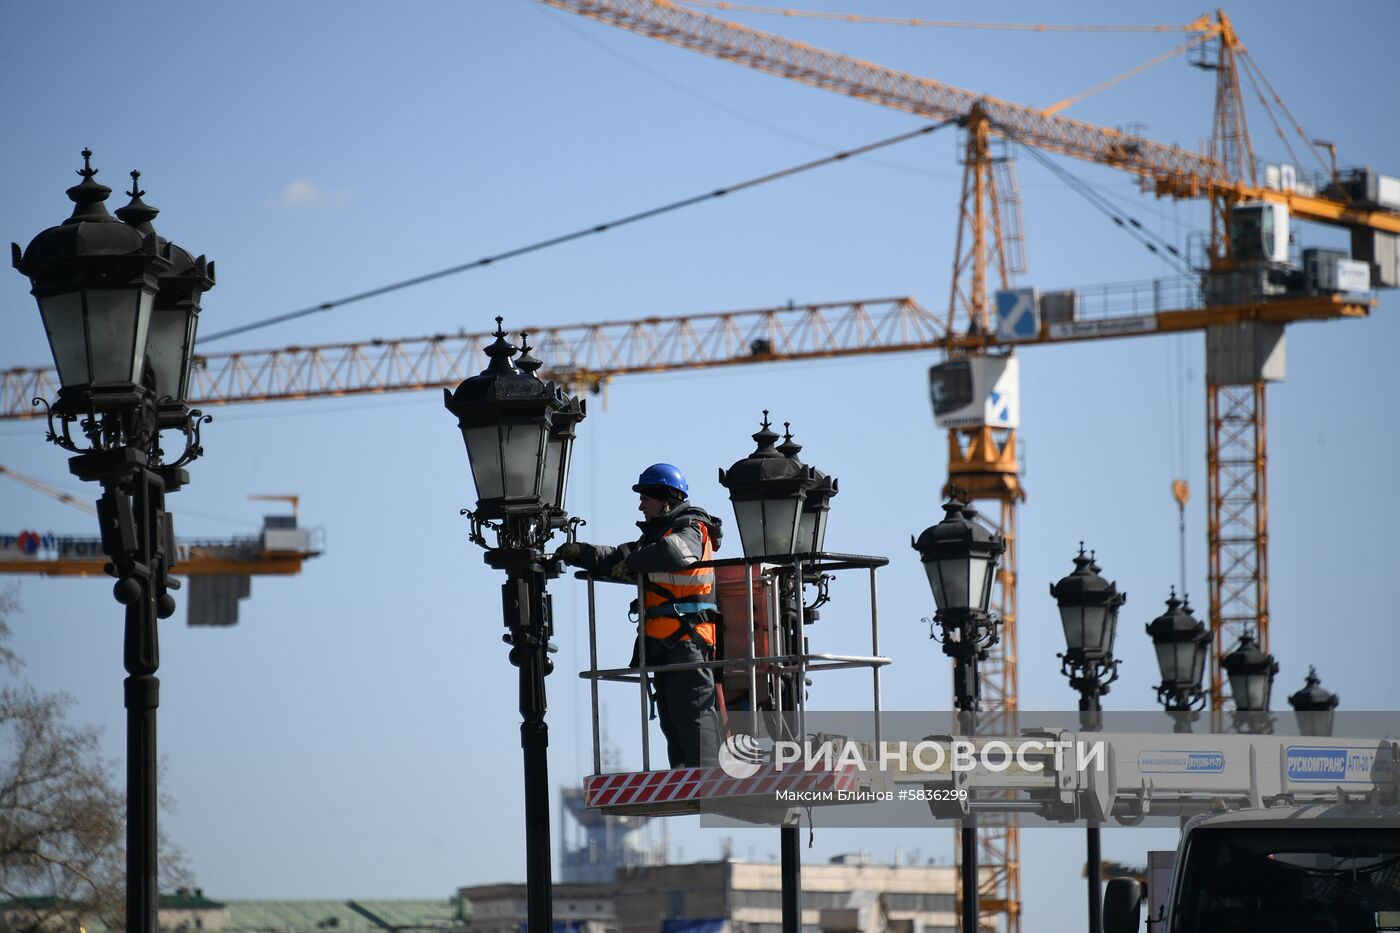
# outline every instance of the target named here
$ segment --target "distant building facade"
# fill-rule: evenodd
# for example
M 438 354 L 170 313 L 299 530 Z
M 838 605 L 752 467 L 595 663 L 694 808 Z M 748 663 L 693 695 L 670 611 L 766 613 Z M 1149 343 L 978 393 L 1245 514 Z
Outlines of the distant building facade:
M 416 900 L 239 900 L 226 902 L 226 925 L 221 929 L 226 933 L 465 933 L 471 926 L 471 905 L 459 895 L 446 899 Z
M 827 864 L 802 865 L 802 922 L 803 930 L 926 933 L 953 933 L 956 929 L 956 870 L 948 867 L 878 865 L 863 857 L 843 856 Z M 781 933 L 781 865 L 730 860 L 624 871 L 617 880 L 618 933 L 655 933 L 666 920 L 726 918 L 731 933 Z
M 50 897 L 23 897 L 0 902 L 0 930 L 38 930 L 66 933 L 81 930 L 87 933 L 105 933 L 109 928 L 100 917 L 91 915 L 82 906 Z M 221 933 L 227 929 L 226 904 L 206 898 L 201 889 L 180 888 L 173 894 L 159 895 L 156 926 L 163 931 L 186 931 L 205 930 Z
M 556 926 L 565 924 L 578 933 L 617 933 L 615 906 L 618 891 L 612 884 L 581 884 L 557 883 L 553 886 L 553 915 Z M 527 885 L 518 883 L 501 883 L 460 888 L 459 895 L 472 904 L 471 933 L 520 933 L 527 918 Z
M 190 931 L 194 930 L 223 931 L 227 928 L 226 904 L 206 898 L 200 888 L 189 889 L 181 888 L 172 895 L 161 895 L 159 899 L 157 923 L 160 930 L 169 931 Z
M 781 866 L 775 863 L 725 859 L 687 864 L 649 865 L 621 869 L 612 884 L 558 884 L 554 886 L 554 916 L 557 924 L 567 924 L 583 933 L 658 933 L 696 928 L 699 921 L 714 921 L 703 926 L 707 933 L 781 933 Z M 866 856 L 843 856 L 827 864 L 802 865 L 802 925 L 804 930 L 837 933 L 954 933 L 956 929 L 956 870 L 949 867 L 872 864 Z M 526 916 L 526 885 L 499 884 L 462 888 L 459 893 L 473 905 L 473 933 L 519 933 Z

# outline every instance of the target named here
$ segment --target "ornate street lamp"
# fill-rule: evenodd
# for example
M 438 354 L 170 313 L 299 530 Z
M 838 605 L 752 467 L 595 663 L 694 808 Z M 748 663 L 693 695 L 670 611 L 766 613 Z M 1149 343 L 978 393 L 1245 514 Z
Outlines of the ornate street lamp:
M 444 406 L 456 416 L 466 447 L 477 495 L 476 508 L 470 512 L 472 541 L 484 548 L 487 565 L 507 572 L 502 598 L 510 662 L 518 668 L 526 818 L 528 929 L 533 933 L 548 933 L 552 928 L 552 899 L 545 678 L 554 667 L 548 657 L 553 629 L 546 583 L 560 571 L 556 562 L 545 558 L 544 548 L 557 527 L 572 530 L 577 521 L 563 511 L 575 425 L 585 417 L 584 403 L 534 375 L 542 364 L 529 353 L 528 343 L 518 349 L 507 342 L 498 316 L 494 342 L 484 349 L 490 363 L 482 373 L 464 380 L 453 393 L 444 390 Z M 495 532 L 495 546 L 487 544 L 485 530 Z
M 977 513 L 968 503 L 951 500 L 943 506 L 946 516 L 910 542 L 919 553 L 927 574 L 936 605 L 935 621 L 942 630 L 942 650 L 954 660 L 954 683 L 957 706 L 967 734 L 976 734 L 975 716 L 979 697 L 977 663 L 997 640 L 997 621 L 988 611 L 997 562 L 1006 546 L 1003 536 L 974 521 Z M 979 933 L 977 835 L 975 817 L 969 813 L 962 822 L 961 842 L 962 933 Z
M 772 431 L 768 419 L 768 411 L 764 409 L 761 429 L 752 436 L 757 446 L 749 456 L 733 464 L 729 470 L 719 469 L 719 481 L 729 492 L 739 530 L 742 548 L 746 557 L 784 556 L 802 552 L 800 547 L 813 541 L 802 542 L 800 529 L 804 503 L 808 492 L 817 482 L 814 469 L 784 455 L 774 447 L 779 436 Z
M 1006 547 L 1003 536 L 974 521 L 978 513 L 967 503 L 951 500 L 944 505 L 945 517 L 941 522 L 928 528 L 910 544 L 920 553 L 937 608 L 935 620 L 943 630 L 943 652 L 954 658 L 956 666 L 955 689 L 960 711 L 975 711 L 978 697 L 976 663 L 996 641 L 996 622 L 988 611 L 997 562 Z
M 1322 687 L 1314 667 L 1310 666 L 1305 681 L 1304 687 L 1288 697 L 1288 701 L 1294 710 L 1301 734 L 1312 736 L 1331 736 L 1333 727 L 1334 712 L 1339 703 L 1339 697 Z
M 71 452 L 70 471 L 79 478 L 102 484 L 98 512 L 116 599 L 126 607 L 124 654 L 128 741 L 126 927 L 136 933 L 156 933 L 158 903 L 157 838 L 156 712 L 159 699 L 157 619 L 171 616 L 176 605 L 169 591 L 179 587 L 168 575 L 175 561 L 173 521 L 164 507 L 166 494 L 189 482 L 184 467 L 202 454 L 198 428 L 209 420 L 184 404 L 200 295 L 213 285 L 213 263 L 197 259 L 157 235 L 150 223 L 159 212 L 142 201 L 135 171 L 130 203 L 111 216 L 104 204 L 111 190 L 95 181 L 90 150 L 83 150 L 82 181 L 66 191 L 75 206 L 69 219 L 38 234 L 24 250 L 12 243 L 12 265 L 29 278 L 61 383 L 56 401 L 35 399 L 48 413 L 48 440 Z M 183 450 L 167 460 L 160 434 L 166 427 L 183 433 Z M 75 422 L 82 436 L 72 437 Z
M 1243 731 L 1263 732 L 1268 730 L 1268 715 L 1273 680 L 1280 668 L 1273 656 L 1265 653 L 1256 642 L 1252 633 L 1245 632 L 1236 648 L 1220 660 L 1230 684 L 1237 728 Z
M 819 554 L 823 549 L 830 498 L 836 494 L 836 480 L 800 461 L 801 445 L 794 441 L 787 423 L 781 447 L 764 410 L 761 427 L 752 437 L 757 447 L 753 453 L 719 473 L 719 483 L 729 490 L 745 558 L 771 558 L 776 564 L 797 555 L 792 567 L 778 575 L 778 602 L 784 642 L 798 652 L 803 644 L 802 622 L 813 622 L 826 599 L 825 577 L 798 567 L 803 556 Z M 783 930 L 800 929 L 800 847 L 798 827 L 784 825 L 780 830 L 782 912 Z M 776 687 L 781 707 L 805 689 L 799 674 L 779 674 Z M 819 594 L 811 606 L 803 606 L 803 583 L 815 583 Z
M 1109 685 L 1118 677 L 1118 663 L 1113 654 L 1118 612 L 1127 596 L 1102 577 L 1092 555 L 1086 556 L 1081 541 L 1073 572 L 1050 586 L 1050 595 L 1057 600 L 1067 649 L 1062 655 L 1062 672 L 1080 695 L 1079 709 L 1082 728 L 1089 731 L 1101 730 L 1100 697 L 1109 692 Z M 1101 930 L 1101 905 L 1100 884 L 1101 844 L 1099 826 L 1090 824 L 1087 828 L 1089 931 L 1097 933 Z
M 1062 673 L 1070 679 L 1071 686 L 1081 694 L 1081 711 L 1098 711 L 1098 697 L 1109 693 L 1109 686 L 1117 677 L 1117 662 L 1113 656 L 1118 612 L 1127 595 L 1117 591 L 1116 584 L 1102 578 L 1092 556 L 1086 556 L 1081 542 L 1074 571 L 1050 587 L 1050 595 L 1057 600 L 1067 650 L 1062 656 Z
M 466 446 L 478 499 L 472 515 L 481 522 L 501 520 L 514 516 L 538 516 L 551 505 L 546 496 L 545 460 L 553 426 L 553 415 L 570 407 L 563 393 L 553 382 L 545 383 L 531 372 L 521 370 L 510 360 L 515 354 L 528 352 L 507 343 L 498 318 L 494 342 L 484 349 L 490 361 L 484 372 L 463 381 L 453 393 L 444 389 L 444 406 L 456 416 Z M 508 523 L 513 531 L 520 523 Z
M 1146 626 L 1146 632 L 1151 637 L 1156 654 L 1161 680 L 1156 687 L 1158 701 L 1169 713 L 1186 714 L 1204 705 L 1205 695 L 1201 685 L 1210 636 L 1204 623 L 1195 618 L 1187 602 L 1176 598 L 1174 586 L 1166 603 L 1167 611 Z M 1189 731 L 1189 718 L 1183 715 L 1175 717 L 1177 731 Z

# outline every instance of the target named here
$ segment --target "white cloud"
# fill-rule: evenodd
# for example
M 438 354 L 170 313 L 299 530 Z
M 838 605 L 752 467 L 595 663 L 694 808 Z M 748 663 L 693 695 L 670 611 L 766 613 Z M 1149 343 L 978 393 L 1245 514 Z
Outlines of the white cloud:
M 281 200 L 283 206 L 292 207 L 314 203 L 323 198 L 322 194 L 312 182 L 302 179 L 291 181 L 283 190 Z
M 346 206 L 354 198 L 354 192 L 350 190 L 338 191 L 327 191 L 317 187 L 313 182 L 305 179 L 295 179 L 284 187 L 278 200 L 278 206 L 284 209 L 335 208 Z

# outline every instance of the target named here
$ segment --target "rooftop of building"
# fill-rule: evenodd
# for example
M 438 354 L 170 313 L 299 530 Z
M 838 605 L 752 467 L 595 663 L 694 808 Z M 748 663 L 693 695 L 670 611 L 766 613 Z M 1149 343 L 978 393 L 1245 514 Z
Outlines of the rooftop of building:
M 470 919 L 470 905 L 458 897 L 449 899 L 339 900 L 230 900 L 225 903 L 228 930 L 265 931 L 274 930 L 292 933 L 361 933 L 389 928 L 396 930 L 437 930 L 464 927 Z

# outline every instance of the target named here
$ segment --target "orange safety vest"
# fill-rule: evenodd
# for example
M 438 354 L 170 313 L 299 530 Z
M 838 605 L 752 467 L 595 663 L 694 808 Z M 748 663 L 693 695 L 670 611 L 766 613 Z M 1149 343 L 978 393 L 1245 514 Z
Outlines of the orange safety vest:
M 656 571 L 646 574 L 645 603 L 646 637 L 663 639 L 673 636 L 682 627 L 678 617 L 717 610 L 714 594 L 715 574 L 713 567 L 697 567 L 670 571 Z M 713 647 L 716 640 L 715 626 L 713 622 L 700 622 L 692 626 L 701 639 Z M 713 560 L 713 548 L 708 527 L 701 521 L 700 530 L 702 545 L 701 563 Z M 681 640 L 690 640 L 690 634 L 684 633 Z M 662 537 L 673 534 L 669 529 Z

